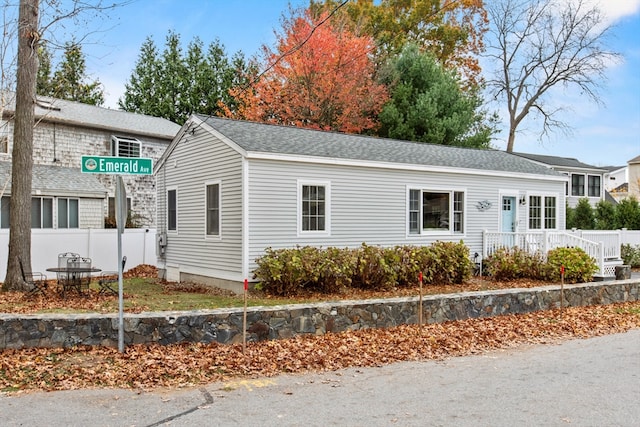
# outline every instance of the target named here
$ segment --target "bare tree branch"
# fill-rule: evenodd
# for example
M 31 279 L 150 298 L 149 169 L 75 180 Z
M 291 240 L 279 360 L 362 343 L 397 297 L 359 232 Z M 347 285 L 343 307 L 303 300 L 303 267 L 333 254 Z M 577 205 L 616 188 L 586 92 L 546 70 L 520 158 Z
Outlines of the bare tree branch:
M 562 107 L 550 107 L 549 94 L 555 87 L 577 88 L 591 101 L 601 103 L 599 92 L 607 67 L 619 59 L 620 55 L 607 49 L 605 42 L 613 28 L 606 25 L 598 8 L 587 8 L 583 0 L 496 0 L 486 4 L 490 20 L 490 36 L 486 56 L 499 67 L 492 79 L 487 80 L 487 86 L 492 92 L 495 99 L 505 99 L 509 116 L 509 131 L 507 151 L 512 152 L 518 127 L 532 111 L 543 117 L 541 137 L 557 129 L 566 130 L 570 127 L 557 116 Z

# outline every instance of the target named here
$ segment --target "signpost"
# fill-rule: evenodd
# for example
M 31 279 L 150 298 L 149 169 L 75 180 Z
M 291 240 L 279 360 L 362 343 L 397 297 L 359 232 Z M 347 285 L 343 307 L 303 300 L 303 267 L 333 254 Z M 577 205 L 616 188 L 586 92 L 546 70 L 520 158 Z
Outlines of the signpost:
M 121 175 L 152 175 L 152 159 L 146 158 L 112 157 L 94 156 L 82 156 L 81 165 L 81 172 L 85 173 L 118 174 L 115 191 L 117 235 L 118 277 L 118 292 L 119 306 L 118 329 L 118 344 L 120 353 L 124 352 L 124 319 L 123 313 L 124 309 L 123 296 L 123 276 L 122 253 L 122 234 L 124 231 L 128 214 L 127 207 L 126 189 Z

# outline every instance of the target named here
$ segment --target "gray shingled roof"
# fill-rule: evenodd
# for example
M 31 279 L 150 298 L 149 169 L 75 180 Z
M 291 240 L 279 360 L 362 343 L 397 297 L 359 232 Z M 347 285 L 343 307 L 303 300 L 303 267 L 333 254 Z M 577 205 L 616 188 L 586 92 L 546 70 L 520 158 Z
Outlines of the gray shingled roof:
M 119 132 L 141 136 L 145 136 L 171 140 L 178 132 L 181 126 L 166 119 L 112 109 L 103 108 L 77 102 L 61 100 L 54 98 L 39 96 L 35 111 L 36 118 L 48 121 L 69 124 L 97 129 L 107 130 L 115 133 Z M 15 100 L 13 92 L 5 92 L 6 101 L 5 110 L 5 115 L 12 115 L 15 110 Z
M 502 151 L 464 148 L 441 145 L 429 144 L 313 130 L 212 117 L 198 115 L 197 117 L 231 140 L 247 152 L 255 152 L 333 158 L 351 160 L 385 162 L 412 165 L 421 165 L 544 175 L 559 176 L 557 172 L 519 157 Z
M 104 198 L 107 192 L 106 188 L 100 183 L 94 175 L 83 173 L 78 169 L 57 166 L 39 165 L 33 165 L 32 193 L 50 196 L 66 196 Z M 0 164 L 0 189 L 4 187 L 6 182 L 5 194 L 9 194 L 11 190 L 11 162 L 6 162 L 2 161 Z
M 559 167 L 582 168 L 607 171 L 606 169 L 595 166 L 589 164 L 583 163 L 574 158 L 534 154 L 526 153 L 514 152 L 513 154 L 538 162 L 553 166 Z

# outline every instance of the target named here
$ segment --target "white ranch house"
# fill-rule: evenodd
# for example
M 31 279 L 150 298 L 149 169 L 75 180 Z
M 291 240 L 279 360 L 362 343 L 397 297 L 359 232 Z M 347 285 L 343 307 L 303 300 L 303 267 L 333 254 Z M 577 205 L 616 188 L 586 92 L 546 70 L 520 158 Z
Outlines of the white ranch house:
M 464 241 L 472 253 L 488 254 L 499 245 L 517 243 L 518 236 L 540 249 L 558 243 L 551 236 L 570 236 L 565 233 L 565 187 L 568 177 L 547 167 L 518 156 L 495 150 L 482 150 L 400 141 L 193 115 L 182 128 L 155 167 L 158 209 L 157 223 L 160 242 L 158 267 L 167 280 L 207 283 L 238 290 L 245 278 L 251 280 L 256 258 L 262 255 L 266 247 L 281 248 L 309 245 L 344 247 L 358 246 L 365 242 L 371 245 L 425 245 L 437 241 Z M 580 241 L 573 236 L 572 245 Z

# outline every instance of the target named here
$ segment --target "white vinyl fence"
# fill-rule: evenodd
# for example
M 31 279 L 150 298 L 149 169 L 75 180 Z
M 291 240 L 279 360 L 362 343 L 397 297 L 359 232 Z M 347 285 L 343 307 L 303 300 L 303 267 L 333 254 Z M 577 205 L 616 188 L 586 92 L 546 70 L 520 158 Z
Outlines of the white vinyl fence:
M 55 279 L 55 273 L 46 272 L 46 268 L 57 267 L 59 253 L 73 252 L 92 259 L 92 265 L 105 271 L 118 271 L 117 242 L 117 229 L 32 229 L 31 259 L 32 270 L 45 274 L 48 279 Z M 127 257 L 126 270 L 141 264 L 157 265 L 156 250 L 156 229 L 126 229 L 122 235 L 122 254 Z M 4 281 L 6 274 L 9 238 L 9 229 L 0 229 L 0 281 Z

